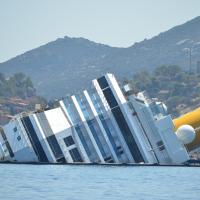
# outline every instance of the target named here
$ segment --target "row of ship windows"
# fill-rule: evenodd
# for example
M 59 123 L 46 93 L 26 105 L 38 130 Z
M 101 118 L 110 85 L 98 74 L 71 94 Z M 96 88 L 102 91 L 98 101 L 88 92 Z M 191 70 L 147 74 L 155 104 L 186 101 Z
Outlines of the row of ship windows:
M 18 127 L 14 127 L 13 129 L 14 133 L 16 133 L 18 129 L 16 128 Z M 21 140 L 21 136 L 19 134 L 17 137 L 18 142 L 19 141 Z

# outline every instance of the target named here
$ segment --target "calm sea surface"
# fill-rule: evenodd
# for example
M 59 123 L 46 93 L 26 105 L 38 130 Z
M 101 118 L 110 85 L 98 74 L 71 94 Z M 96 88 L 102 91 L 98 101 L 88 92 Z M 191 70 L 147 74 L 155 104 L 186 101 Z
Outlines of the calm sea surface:
M 41 200 L 39 199 L 48 200 L 102 200 L 106 199 L 115 200 L 131 200 L 135 199 L 140 200 L 180 200 L 200 200 L 200 168 L 178 167 L 120 167 L 98 166 L 92 166 L 44 165 L 14 165 L 0 164 L 0 200 L 8 200 L 13 199 L 18 200 Z

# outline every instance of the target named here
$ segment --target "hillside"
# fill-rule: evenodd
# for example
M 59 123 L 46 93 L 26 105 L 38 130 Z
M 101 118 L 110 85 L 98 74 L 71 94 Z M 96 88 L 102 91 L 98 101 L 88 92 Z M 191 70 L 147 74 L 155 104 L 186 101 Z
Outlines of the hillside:
M 144 69 L 152 71 L 155 67 L 163 65 L 177 65 L 181 66 L 185 69 L 189 67 L 189 53 L 188 48 L 192 48 L 192 64 L 193 70 L 196 66 L 196 62 L 200 59 L 200 17 L 198 17 L 184 24 L 177 26 L 150 39 L 135 44 L 127 48 L 118 48 L 96 43 L 83 38 L 74 38 L 64 37 L 27 52 L 5 62 L 0 64 L 0 71 L 7 74 L 13 74 L 17 72 L 22 72 L 31 77 L 36 88 L 39 94 L 48 98 L 60 97 L 84 88 L 89 85 L 91 80 L 108 72 L 114 73 L 121 80 L 125 77 L 130 77 L 135 73 Z
M 30 78 L 21 73 L 17 73 L 12 76 L 8 78 L 4 74 L 0 73 L 0 125 L 7 123 L 10 119 L 12 119 L 15 114 L 26 111 L 34 110 L 35 106 L 35 104 L 40 104 L 44 107 L 46 105 L 46 101 L 42 98 L 36 95 L 36 91 Z

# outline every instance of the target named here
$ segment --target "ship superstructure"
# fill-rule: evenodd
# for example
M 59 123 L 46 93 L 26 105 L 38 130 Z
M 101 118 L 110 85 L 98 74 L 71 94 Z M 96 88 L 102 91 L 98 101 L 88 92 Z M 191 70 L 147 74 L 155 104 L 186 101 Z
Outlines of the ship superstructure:
M 67 163 L 133 163 L 164 164 L 178 164 L 186 162 L 190 158 L 185 147 L 174 133 L 174 127 L 172 119 L 166 112 L 164 104 L 149 100 L 142 92 L 136 95 L 131 93 L 127 86 L 125 87 L 123 93 L 113 74 L 106 74 L 106 75 L 92 81 L 92 85 L 89 90 L 85 90 L 81 93 L 67 97 L 59 101 L 59 106 L 53 109 L 22 114 L 18 115 L 6 125 L 0 129 L 0 159 L 8 161 L 23 162 Z

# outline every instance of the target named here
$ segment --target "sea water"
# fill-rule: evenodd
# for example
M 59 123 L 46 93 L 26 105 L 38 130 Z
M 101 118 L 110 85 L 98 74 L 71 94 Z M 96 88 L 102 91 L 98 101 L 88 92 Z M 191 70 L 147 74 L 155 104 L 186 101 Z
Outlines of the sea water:
M 137 167 L 129 166 L 125 167 L 113 166 L 85 166 L 63 165 L 28 165 L 0 164 L 0 200 L 8 200 L 13 199 L 18 200 L 105 200 L 134 200 L 185 200 L 200 200 L 200 168 L 190 167 Z

